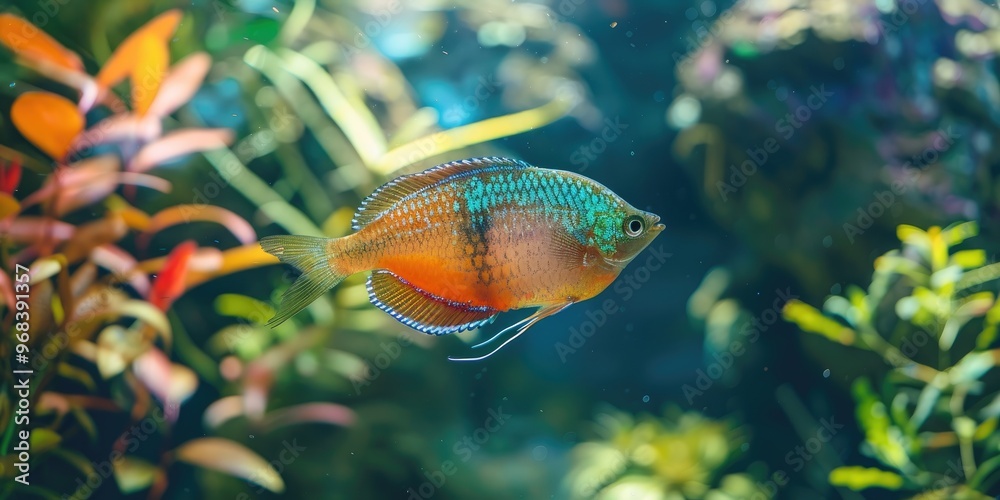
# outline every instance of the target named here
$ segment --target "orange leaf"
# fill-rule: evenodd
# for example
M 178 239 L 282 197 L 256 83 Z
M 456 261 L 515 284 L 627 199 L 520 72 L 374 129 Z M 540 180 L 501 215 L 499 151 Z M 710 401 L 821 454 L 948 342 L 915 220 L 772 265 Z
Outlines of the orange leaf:
M 172 303 L 185 289 L 184 279 L 188 271 L 188 264 L 197 247 L 196 242 L 188 240 L 182 243 L 172 250 L 159 274 L 155 278 L 148 301 L 159 309 L 166 311 Z
M 20 203 L 12 196 L 4 192 L 0 192 L 0 219 L 2 219 L 20 212 Z
M 261 249 L 259 244 L 255 242 L 248 245 L 232 248 L 223 252 L 223 265 L 214 271 L 192 272 L 187 276 L 187 284 L 189 288 L 215 278 L 251 268 L 267 265 L 278 264 L 279 260 Z
M 11 110 L 11 119 L 18 131 L 34 145 L 56 160 L 61 160 L 66 154 L 75 137 L 84 129 L 84 119 L 74 103 L 64 97 L 46 92 L 33 91 L 22 94 L 14 101 Z
M 73 71 L 81 72 L 83 68 L 80 58 L 73 52 L 64 47 L 28 21 L 12 14 L 6 13 L 0 13 L 0 42 L 21 57 L 32 61 L 52 64 Z
M 126 77 L 134 73 L 134 69 L 144 56 L 142 52 L 143 40 L 147 34 L 166 45 L 175 32 L 183 14 L 178 10 L 174 9 L 161 14 L 130 35 L 121 43 L 101 69 L 96 78 L 99 85 L 103 88 L 108 88 L 118 84 Z
M 144 116 L 149 109 L 155 99 L 169 64 L 169 53 L 165 42 L 156 38 L 153 34 L 146 33 L 139 39 L 138 44 L 140 57 L 132 69 L 130 77 L 133 110 L 139 116 Z
M 143 211 L 131 205 L 125 200 L 117 195 L 112 195 L 104 202 L 108 209 L 120 215 L 131 230 L 144 231 L 149 227 L 150 221 L 150 216 Z
M 14 284 L 4 271 L 0 270 L 0 297 L 8 310 L 14 310 L 16 301 L 14 290 Z

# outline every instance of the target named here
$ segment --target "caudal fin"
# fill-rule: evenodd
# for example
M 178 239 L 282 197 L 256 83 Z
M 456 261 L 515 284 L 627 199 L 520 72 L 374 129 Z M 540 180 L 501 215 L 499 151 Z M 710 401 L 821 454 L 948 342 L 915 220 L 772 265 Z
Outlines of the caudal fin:
M 342 281 L 348 275 L 339 273 L 330 263 L 332 255 L 328 252 L 330 239 L 308 236 L 283 235 L 261 238 L 260 243 L 263 250 L 279 258 L 282 262 L 290 264 L 299 269 L 303 274 L 283 293 L 277 313 L 267 323 L 267 327 L 273 327 L 283 322 L 304 308 L 328 290 Z

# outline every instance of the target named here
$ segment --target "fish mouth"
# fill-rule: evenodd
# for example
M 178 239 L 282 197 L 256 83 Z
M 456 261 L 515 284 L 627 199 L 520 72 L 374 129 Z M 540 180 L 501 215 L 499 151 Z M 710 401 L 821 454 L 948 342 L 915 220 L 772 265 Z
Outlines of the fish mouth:
M 649 230 L 653 232 L 657 232 L 661 231 L 665 229 L 665 225 L 659 222 L 661 218 L 655 214 L 651 214 L 651 223 L 653 224 Z

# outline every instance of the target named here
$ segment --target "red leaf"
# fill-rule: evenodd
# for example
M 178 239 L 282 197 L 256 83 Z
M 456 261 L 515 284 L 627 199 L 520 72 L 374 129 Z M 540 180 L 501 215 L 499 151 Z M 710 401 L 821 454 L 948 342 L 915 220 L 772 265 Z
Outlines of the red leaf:
M 163 268 L 153 281 L 149 302 L 165 312 L 175 299 L 184 292 L 184 280 L 188 270 L 188 264 L 197 247 L 196 243 L 189 240 L 178 245 L 168 256 Z
M 0 162 L 0 191 L 8 194 L 12 194 L 19 184 L 21 178 L 22 170 L 20 161 L 15 159 L 7 164 Z

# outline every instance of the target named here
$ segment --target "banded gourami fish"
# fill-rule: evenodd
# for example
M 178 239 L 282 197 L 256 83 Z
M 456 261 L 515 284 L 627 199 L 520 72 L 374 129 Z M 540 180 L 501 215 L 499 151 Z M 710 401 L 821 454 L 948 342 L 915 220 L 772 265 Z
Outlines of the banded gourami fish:
M 494 157 L 456 161 L 387 182 L 361 203 L 353 222 L 354 234 L 333 239 L 304 236 L 272 236 L 261 239 L 261 248 L 304 272 L 284 294 L 279 309 L 268 325 L 280 324 L 351 274 L 372 270 L 367 286 L 371 302 L 401 322 L 423 333 L 442 335 L 473 329 L 492 322 L 500 312 L 529 307 L 539 308 L 534 314 L 497 334 L 489 342 L 512 330 L 517 332 L 491 353 L 471 360 L 485 358 L 541 320 L 583 300 L 596 296 L 612 283 L 626 265 L 664 229 L 657 215 L 636 209 L 601 184 L 575 173 L 534 167 L 519 160 Z

